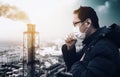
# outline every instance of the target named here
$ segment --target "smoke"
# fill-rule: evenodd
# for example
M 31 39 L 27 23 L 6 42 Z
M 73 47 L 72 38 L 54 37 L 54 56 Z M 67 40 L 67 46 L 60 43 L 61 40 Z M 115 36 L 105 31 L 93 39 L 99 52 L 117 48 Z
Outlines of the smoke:
M 25 23 L 30 22 L 29 18 L 25 13 L 24 11 L 19 10 L 16 6 L 12 6 L 8 4 L 0 4 L 0 17 L 3 17 L 8 18 L 13 20 L 17 20 L 25 22 Z

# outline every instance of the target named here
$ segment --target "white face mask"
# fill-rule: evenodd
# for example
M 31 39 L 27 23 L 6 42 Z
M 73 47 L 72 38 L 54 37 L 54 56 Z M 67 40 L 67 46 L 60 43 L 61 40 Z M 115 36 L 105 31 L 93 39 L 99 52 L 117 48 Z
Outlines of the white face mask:
M 73 32 L 75 36 L 79 39 L 84 39 L 85 37 L 85 33 L 80 32 L 79 27 L 80 26 L 77 26 L 73 28 Z
M 81 40 L 85 39 L 86 33 L 89 28 L 89 27 L 86 29 L 84 33 L 80 32 L 79 26 L 77 26 L 73 28 L 73 32 L 75 36 L 79 39 L 83 39 Z

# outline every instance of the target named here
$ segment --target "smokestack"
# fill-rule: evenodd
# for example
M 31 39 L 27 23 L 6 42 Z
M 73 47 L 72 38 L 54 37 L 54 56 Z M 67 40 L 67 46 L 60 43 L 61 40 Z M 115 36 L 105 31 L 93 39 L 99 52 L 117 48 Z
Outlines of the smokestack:
M 23 49 L 27 51 L 23 51 L 28 53 L 24 56 L 27 56 L 27 64 L 28 76 L 26 77 L 35 77 L 35 53 L 37 48 L 38 50 L 39 44 L 39 39 L 37 37 L 39 36 L 39 32 L 36 32 L 35 27 L 35 25 L 33 24 L 27 24 L 27 30 L 28 31 L 24 32 L 24 36 L 25 40 L 24 38 L 24 43 L 23 47 L 26 49 Z M 36 44 L 37 42 L 37 46 Z
M 27 28 L 28 32 L 35 32 L 35 25 L 33 24 L 27 24 Z

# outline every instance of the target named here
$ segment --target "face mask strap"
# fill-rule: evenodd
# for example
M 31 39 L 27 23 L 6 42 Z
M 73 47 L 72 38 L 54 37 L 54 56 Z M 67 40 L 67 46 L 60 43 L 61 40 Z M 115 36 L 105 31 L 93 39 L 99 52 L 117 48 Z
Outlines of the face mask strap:
M 86 33 L 90 27 L 90 24 L 85 31 L 82 33 Z M 86 23 L 85 20 L 82 24 L 82 25 Z
M 85 33 L 89 30 L 90 26 L 88 26 L 84 33 Z

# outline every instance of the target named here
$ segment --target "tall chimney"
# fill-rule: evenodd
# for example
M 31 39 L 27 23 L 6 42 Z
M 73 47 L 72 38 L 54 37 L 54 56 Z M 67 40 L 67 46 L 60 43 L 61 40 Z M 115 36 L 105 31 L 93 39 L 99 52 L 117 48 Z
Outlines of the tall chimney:
M 28 72 L 27 73 L 27 77 L 35 77 L 35 52 L 37 48 L 38 50 L 39 44 L 39 40 L 38 37 L 36 40 L 36 36 L 37 37 L 39 36 L 39 32 L 36 32 L 35 29 L 35 25 L 33 24 L 27 24 L 27 30 L 28 31 L 24 32 L 24 40 L 23 38 L 24 42 L 24 43 L 23 47 L 26 48 L 24 50 L 26 51 L 23 51 L 27 53 L 26 54 L 25 56 L 27 56 L 27 68 Z M 36 45 L 36 43 L 37 41 L 38 43 L 37 42 L 38 45 Z

